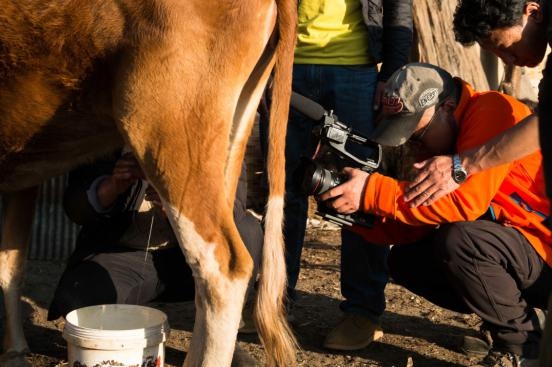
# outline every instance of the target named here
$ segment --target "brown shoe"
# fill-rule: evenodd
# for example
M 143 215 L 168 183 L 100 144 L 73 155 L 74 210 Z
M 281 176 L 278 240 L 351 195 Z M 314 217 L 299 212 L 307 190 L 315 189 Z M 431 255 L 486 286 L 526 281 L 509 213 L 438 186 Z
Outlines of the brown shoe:
M 347 314 L 339 324 L 335 327 L 330 332 L 326 337 L 323 346 L 328 349 L 349 351 L 362 349 L 370 345 L 373 341 L 377 341 L 383 337 L 383 332 L 380 326 L 369 319 L 359 315 L 351 314 Z

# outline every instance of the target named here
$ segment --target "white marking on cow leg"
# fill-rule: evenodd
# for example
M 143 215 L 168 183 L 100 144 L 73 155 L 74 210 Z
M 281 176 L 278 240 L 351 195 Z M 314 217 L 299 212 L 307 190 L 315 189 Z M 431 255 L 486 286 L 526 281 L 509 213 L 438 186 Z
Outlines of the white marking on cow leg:
M 18 192 L 4 196 L 4 212 L 2 224 L 2 240 L 0 250 L 0 286 L 3 292 L 6 312 L 6 326 L 3 344 L 4 352 L 24 352 L 29 350 L 23 331 L 21 305 L 20 299 L 23 276 L 31 227 L 34 213 L 34 207 L 37 189 L 33 188 L 28 190 Z
M 247 286 L 253 267 L 251 259 L 249 257 L 249 271 L 246 275 L 229 277 L 221 271 L 221 265 L 215 253 L 218 244 L 205 241 L 198 232 L 193 222 L 179 214 L 176 209 L 168 205 L 164 205 L 165 208 L 170 208 L 167 212 L 175 233 L 178 237 L 186 259 L 192 269 L 195 280 L 195 294 L 196 312 L 194 329 L 191 344 L 184 363 L 184 367 L 217 367 L 230 366 L 234 348 Z M 231 259 L 223 259 L 228 263 Z
M 23 272 L 21 265 L 23 258 L 20 250 L 13 249 L 11 250 L 4 250 L 0 251 L 0 285 L 3 291 L 6 314 L 6 328 L 3 343 L 4 350 L 7 352 L 13 351 L 20 352 L 24 352 L 29 350 L 23 331 L 20 295 L 21 297 L 21 287 Z

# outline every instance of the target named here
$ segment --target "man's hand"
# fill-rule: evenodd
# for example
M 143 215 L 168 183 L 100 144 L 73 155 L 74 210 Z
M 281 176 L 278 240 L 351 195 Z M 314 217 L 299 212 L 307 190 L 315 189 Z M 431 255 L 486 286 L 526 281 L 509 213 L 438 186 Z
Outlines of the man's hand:
M 320 195 L 319 199 L 325 202 L 326 205 L 334 209 L 339 213 L 344 214 L 350 214 L 356 212 L 360 209 L 365 187 L 369 174 L 361 170 L 348 167 L 345 167 L 342 172 L 349 178 L 346 182 L 331 189 Z
M 115 164 L 111 175 L 103 180 L 98 186 L 97 191 L 97 197 L 99 202 L 102 207 L 106 208 L 110 207 L 119 195 L 123 193 L 135 182 L 139 179 L 143 179 L 145 176 L 135 157 L 130 152 L 120 157 Z
M 451 156 L 436 156 L 421 162 L 413 164 L 418 171 L 417 175 L 413 181 L 407 186 L 404 198 L 406 202 L 410 204 L 410 207 L 417 207 L 421 205 L 430 205 L 438 199 L 447 194 L 457 189 L 459 186 L 452 178 L 452 167 L 453 165 Z
M 120 157 L 117 161 L 113 169 L 110 179 L 115 188 L 119 193 L 123 193 L 127 189 L 135 182 L 140 179 L 145 178 L 144 174 L 135 157 L 131 153 L 127 153 Z

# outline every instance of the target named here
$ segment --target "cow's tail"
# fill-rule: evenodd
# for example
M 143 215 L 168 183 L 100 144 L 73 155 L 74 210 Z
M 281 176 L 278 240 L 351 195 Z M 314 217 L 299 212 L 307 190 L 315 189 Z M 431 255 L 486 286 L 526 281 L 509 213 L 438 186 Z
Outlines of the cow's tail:
M 259 284 L 255 316 L 258 331 L 266 350 L 267 366 L 296 366 L 296 353 L 297 343 L 285 316 L 284 303 L 284 297 L 286 289 L 286 268 L 284 258 L 284 246 L 282 230 L 285 183 L 285 165 L 284 150 L 291 89 L 291 79 L 296 32 L 296 2 L 287 0 L 276 0 L 278 10 L 277 21 L 279 40 L 277 45 L 270 113 L 267 165 L 269 188 L 269 195 L 264 222 L 265 234 L 262 261 L 262 269 Z

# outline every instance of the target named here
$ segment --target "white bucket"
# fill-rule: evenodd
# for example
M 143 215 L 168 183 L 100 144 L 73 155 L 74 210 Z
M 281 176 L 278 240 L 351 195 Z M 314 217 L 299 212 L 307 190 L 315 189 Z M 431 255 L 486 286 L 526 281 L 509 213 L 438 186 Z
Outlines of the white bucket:
M 94 366 L 157 367 L 164 366 L 164 343 L 168 337 L 169 327 L 166 314 L 156 309 L 136 305 L 114 304 L 85 307 L 72 311 L 67 315 L 63 335 L 68 344 L 68 366 L 90 367 Z

